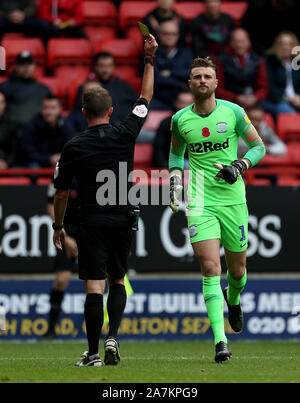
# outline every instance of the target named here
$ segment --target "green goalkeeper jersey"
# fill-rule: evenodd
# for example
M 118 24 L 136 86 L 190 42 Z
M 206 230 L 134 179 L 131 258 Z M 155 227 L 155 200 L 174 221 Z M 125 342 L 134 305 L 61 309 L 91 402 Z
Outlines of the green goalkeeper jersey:
M 223 180 L 216 181 L 214 178 L 218 171 L 212 164 L 217 163 L 229 165 L 237 158 L 238 141 L 240 135 L 248 146 L 249 150 L 244 157 L 250 160 L 253 167 L 265 154 L 265 146 L 246 114 L 243 108 L 233 103 L 216 98 L 216 107 L 209 115 L 199 115 L 193 111 L 193 104 L 177 112 L 172 119 L 172 140 L 169 161 L 169 170 L 178 169 L 183 170 L 184 162 L 184 153 L 187 146 L 189 161 L 188 207 L 223 206 L 240 204 L 246 201 L 244 181 L 240 175 L 234 184 L 229 184 Z

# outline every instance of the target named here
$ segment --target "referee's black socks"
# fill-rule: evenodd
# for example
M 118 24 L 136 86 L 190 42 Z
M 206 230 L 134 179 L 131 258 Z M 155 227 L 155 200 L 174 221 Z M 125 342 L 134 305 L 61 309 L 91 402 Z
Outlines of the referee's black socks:
M 126 306 L 127 294 L 124 285 L 120 284 L 115 284 L 110 286 L 107 300 L 107 311 L 109 319 L 109 331 L 108 336 L 113 336 L 116 340 L 118 331 L 124 311 Z
M 86 295 L 86 299 L 84 307 L 84 313 L 89 350 L 89 355 L 93 355 L 98 353 L 99 346 L 99 342 L 101 331 L 103 324 L 104 313 L 103 312 L 103 295 L 101 294 L 91 293 Z

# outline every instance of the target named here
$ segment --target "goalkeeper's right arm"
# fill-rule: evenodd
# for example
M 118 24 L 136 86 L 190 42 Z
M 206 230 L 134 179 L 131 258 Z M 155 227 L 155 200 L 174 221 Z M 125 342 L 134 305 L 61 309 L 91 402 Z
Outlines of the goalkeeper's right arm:
M 170 206 L 173 212 L 176 213 L 178 212 L 178 207 L 181 203 L 179 197 L 181 193 L 183 188 L 182 183 L 182 172 L 184 168 L 184 156 L 186 145 L 181 137 L 177 128 L 176 121 L 172 120 L 172 138 L 169 157 L 170 184 Z
M 178 199 L 182 191 L 183 187 L 181 183 L 182 181 L 182 171 L 175 169 L 177 170 L 173 170 L 170 174 L 170 207 L 174 213 L 178 213 L 178 208 L 181 203 L 182 202 Z

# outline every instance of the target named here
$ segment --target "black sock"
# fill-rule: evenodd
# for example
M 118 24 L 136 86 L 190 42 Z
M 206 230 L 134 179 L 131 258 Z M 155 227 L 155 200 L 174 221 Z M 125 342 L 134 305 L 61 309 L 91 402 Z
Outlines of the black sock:
M 97 354 L 99 347 L 99 342 L 101 331 L 103 324 L 103 316 L 104 318 L 103 309 L 103 295 L 101 294 L 89 293 L 91 294 L 87 294 L 85 303 L 84 308 L 84 313 L 86 325 L 86 329 L 89 349 L 89 355 Z
M 109 292 L 107 302 L 107 309 L 109 320 L 109 332 L 108 336 L 112 336 L 116 338 L 123 314 L 125 309 L 127 297 L 127 292 L 126 294 L 125 286 L 120 284 L 116 284 L 109 287 Z
M 49 323 L 49 332 L 54 333 L 55 331 L 55 325 L 57 322 L 59 314 L 61 310 L 61 306 L 64 295 L 64 291 L 60 291 L 58 290 L 52 289 L 50 295 L 50 302 Z

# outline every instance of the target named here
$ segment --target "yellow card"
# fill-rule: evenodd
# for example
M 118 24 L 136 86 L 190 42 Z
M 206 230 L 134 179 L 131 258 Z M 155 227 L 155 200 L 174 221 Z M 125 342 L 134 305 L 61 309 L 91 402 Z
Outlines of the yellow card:
M 145 39 L 146 38 L 149 36 L 149 31 L 148 27 L 144 24 L 140 22 L 138 22 L 139 27 L 141 32 Z

